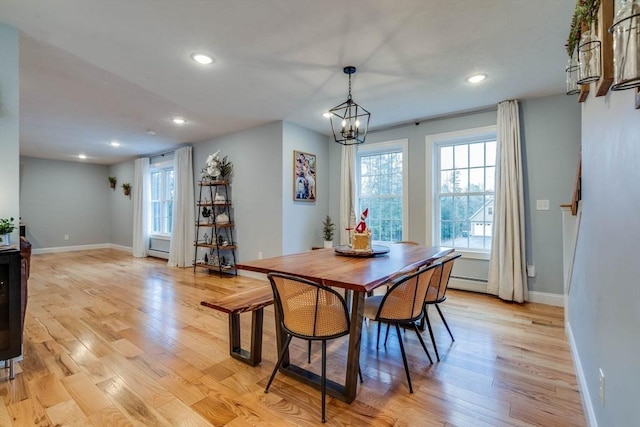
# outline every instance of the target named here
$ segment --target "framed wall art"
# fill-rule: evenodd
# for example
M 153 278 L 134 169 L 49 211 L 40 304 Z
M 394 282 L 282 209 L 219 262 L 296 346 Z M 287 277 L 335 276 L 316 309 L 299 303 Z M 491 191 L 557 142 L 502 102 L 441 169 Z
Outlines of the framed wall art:
M 294 201 L 315 202 L 316 200 L 316 155 L 294 150 L 294 168 L 293 187 Z

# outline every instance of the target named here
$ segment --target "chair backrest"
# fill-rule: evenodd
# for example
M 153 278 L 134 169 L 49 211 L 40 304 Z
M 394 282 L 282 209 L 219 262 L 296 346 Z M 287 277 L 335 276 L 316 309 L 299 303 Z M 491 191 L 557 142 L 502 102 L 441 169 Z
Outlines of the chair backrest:
M 327 339 L 346 335 L 349 331 L 349 316 L 346 303 L 343 297 L 334 290 L 315 282 L 291 275 L 276 273 L 269 273 L 268 276 L 273 290 L 275 303 L 281 314 L 281 321 L 283 326 L 290 334 L 303 338 Z
M 453 266 L 456 259 L 462 256 L 462 254 L 454 254 L 441 258 L 438 262 L 440 266 L 439 272 L 433 274 L 426 297 L 425 302 L 430 304 L 437 303 L 444 301 L 446 297 L 446 290 L 447 290 L 450 277 Z
M 423 313 L 422 309 L 430 281 L 433 274 L 441 264 L 433 264 L 425 268 L 418 270 L 398 279 L 388 291 L 385 295 L 382 300 L 376 316 L 376 320 L 391 321 L 404 321 L 409 322 L 419 319 Z

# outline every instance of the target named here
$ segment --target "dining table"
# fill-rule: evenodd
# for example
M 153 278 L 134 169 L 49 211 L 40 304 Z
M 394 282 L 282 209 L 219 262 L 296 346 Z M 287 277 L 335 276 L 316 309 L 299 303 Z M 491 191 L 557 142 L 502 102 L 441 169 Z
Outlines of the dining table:
M 236 269 L 268 274 L 272 272 L 288 274 L 304 278 L 330 287 L 344 289 L 346 293 L 352 293 L 350 308 L 350 331 L 348 340 L 347 360 L 344 385 L 327 379 L 327 393 L 332 396 L 348 403 L 352 402 L 356 396 L 359 366 L 359 360 L 365 295 L 402 273 L 417 269 L 453 252 L 453 248 L 400 243 L 392 243 L 383 245 L 384 250 L 379 250 L 374 253 L 350 253 L 327 248 L 238 263 Z M 291 362 L 286 348 L 280 371 L 310 385 L 320 388 L 320 376 Z M 287 335 L 280 322 L 281 317 L 276 305 L 275 313 L 277 346 L 281 352 Z

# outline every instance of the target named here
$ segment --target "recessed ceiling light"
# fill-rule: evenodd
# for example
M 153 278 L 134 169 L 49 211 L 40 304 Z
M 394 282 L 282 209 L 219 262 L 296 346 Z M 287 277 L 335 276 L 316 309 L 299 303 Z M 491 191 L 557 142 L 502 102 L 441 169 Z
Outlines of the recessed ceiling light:
M 186 120 L 184 118 L 180 117 L 173 117 L 172 120 L 174 124 L 178 125 L 182 125 L 186 123 Z
M 114 147 L 119 147 L 121 145 L 120 142 L 119 142 L 115 140 L 114 140 L 110 142 L 110 145 Z
M 79 154 L 78 157 L 80 159 L 85 159 L 88 157 L 84 154 Z
M 149 135 L 156 135 L 156 132 L 152 130 L 148 130 L 145 132 Z
M 203 65 L 207 65 L 212 63 L 214 62 L 213 58 L 207 55 L 198 53 L 192 53 L 191 58 L 196 62 Z
M 322 113 L 322 116 L 326 118 L 330 118 L 331 117 L 331 113 L 329 112 L 326 112 Z
M 467 78 L 467 81 L 471 83 L 477 83 L 481 82 L 486 79 L 487 75 L 485 74 L 476 74 L 478 75 L 474 75 Z

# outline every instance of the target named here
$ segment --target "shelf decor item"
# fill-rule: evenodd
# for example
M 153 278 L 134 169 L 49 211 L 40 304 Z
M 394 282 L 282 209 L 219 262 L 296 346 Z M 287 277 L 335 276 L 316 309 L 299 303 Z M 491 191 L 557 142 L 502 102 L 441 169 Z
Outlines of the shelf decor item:
M 580 89 L 577 82 L 578 78 L 578 65 L 574 54 L 569 58 L 567 66 L 565 70 L 566 74 L 566 95 L 574 95 L 580 93 Z
M 640 87 L 640 0 L 620 0 L 618 11 L 615 16 L 613 25 L 607 30 L 613 34 L 613 44 L 614 80 L 610 90 L 617 91 Z
M 121 187 L 123 188 L 123 192 L 125 196 L 130 196 L 131 192 L 131 185 L 132 184 L 124 182 Z
M 6 218 L 0 219 L 0 246 L 10 246 L 10 234 L 15 230 L 14 217 L 9 217 L 11 218 Z
M 582 33 L 580 43 L 578 47 L 579 66 L 578 69 L 578 84 L 588 84 L 599 80 L 601 76 L 601 43 L 593 29 L 590 29 Z
M 117 182 L 117 178 L 114 176 L 109 176 L 108 178 L 109 184 L 111 189 L 115 190 Z

